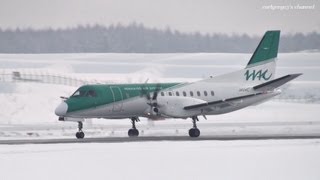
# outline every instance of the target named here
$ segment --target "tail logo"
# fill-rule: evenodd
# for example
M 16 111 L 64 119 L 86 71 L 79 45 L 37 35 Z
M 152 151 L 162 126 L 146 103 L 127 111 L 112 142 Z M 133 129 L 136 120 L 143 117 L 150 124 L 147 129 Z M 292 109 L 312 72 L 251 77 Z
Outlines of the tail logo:
M 265 80 L 269 80 L 271 78 L 272 74 L 271 72 L 268 77 L 268 74 L 267 76 L 268 70 L 267 68 L 265 71 L 260 70 L 258 71 L 254 70 L 250 71 L 249 68 L 244 75 L 245 76 L 247 81 L 251 80 L 253 81 L 257 79 L 257 80 L 261 80 L 261 79 Z

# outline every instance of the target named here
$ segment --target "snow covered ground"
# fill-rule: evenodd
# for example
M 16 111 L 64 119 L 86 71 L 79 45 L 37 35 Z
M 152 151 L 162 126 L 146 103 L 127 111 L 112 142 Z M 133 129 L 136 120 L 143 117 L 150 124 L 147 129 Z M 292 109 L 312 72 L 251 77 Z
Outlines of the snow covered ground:
M 217 141 L 187 142 L 158 142 L 102 144 L 66 144 L 44 145 L 4 145 L 0 146 L 0 159 L 1 179 L 8 180 L 28 179 L 33 180 L 41 180 L 74 179 L 81 180 L 130 179 L 151 180 L 170 179 L 174 180 L 178 179 L 191 180 L 199 179 L 204 180 L 220 179 L 231 180 L 237 179 L 244 180 L 252 179 L 267 180 L 281 180 L 285 179 L 296 180 L 306 179 L 311 180 L 318 180 L 320 177 L 319 164 L 320 166 L 320 140 L 269 140 L 267 141 Z
M 0 145 L 0 179 L 8 180 L 25 179 L 161 179 L 307 179 L 320 179 L 320 139 L 304 140 L 214 141 L 190 142 L 151 142 L 108 144 L 66 144 L 44 145 Z M 226 73 L 243 68 L 251 56 L 247 54 L 210 54 L 201 53 L 197 54 L 42 54 L 38 55 L 30 54 L 0 54 L 0 139 L 51 138 L 68 138 L 73 137 L 76 130 L 76 124 L 71 122 L 58 122 L 54 112 L 55 107 L 61 101 L 59 96 L 68 96 L 78 88 L 71 86 L 30 82 L 18 83 L 5 82 L 1 74 L 14 71 L 33 73 L 37 74 L 46 73 L 57 74 L 102 82 L 144 82 L 149 78 L 149 82 L 176 81 L 193 81 L 204 77 Z M 301 73 L 305 74 L 283 88 L 284 93 L 280 97 L 260 105 L 251 107 L 231 113 L 217 116 L 209 116 L 207 121 L 202 118 L 198 124 L 204 135 L 230 134 L 295 133 L 320 133 L 320 53 L 292 53 L 279 55 L 277 76 L 289 73 Z M 137 125 L 142 132 L 142 136 L 154 136 L 169 135 L 186 136 L 191 124 L 190 120 L 174 120 L 150 122 L 144 119 Z M 127 130 L 130 126 L 129 120 L 112 120 L 94 119 L 85 123 L 86 137 L 109 136 L 126 136 Z

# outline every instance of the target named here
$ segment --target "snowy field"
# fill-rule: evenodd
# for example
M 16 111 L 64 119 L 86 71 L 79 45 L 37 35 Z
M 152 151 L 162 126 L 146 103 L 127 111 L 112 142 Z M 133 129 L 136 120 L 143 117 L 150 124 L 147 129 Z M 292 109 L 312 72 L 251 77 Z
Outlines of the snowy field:
M 163 179 L 297 179 L 320 179 L 320 139 L 315 139 L 309 140 L 211 141 L 193 142 L 151 142 L 108 144 L 66 144 L 44 145 L 0 145 L 0 180 L 33 179 Z M 55 74 L 100 82 L 119 82 L 124 83 L 147 82 L 169 82 L 192 81 L 241 69 L 247 64 L 250 54 L 208 54 L 201 53 L 197 54 L 42 54 L 38 55 L 18 54 L 0 54 L 0 139 L 73 138 L 76 131 L 76 123 L 68 122 L 59 122 L 53 111 L 60 101 L 60 96 L 68 96 L 78 88 L 71 86 L 30 82 L 7 82 L 1 75 L 18 71 L 22 73 L 49 74 Z M 201 119 L 198 125 L 201 130 L 202 135 L 283 133 L 287 134 L 320 133 L 320 53 L 291 53 L 279 55 L 277 77 L 290 73 L 304 73 L 302 76 L 283 88 L 283 94 L 271 101 L 228 114 L 208 117 L 208 120 Z M 187 136 L 187 131 L 192 125 L 190 120 L 172 120 L 151 122 L 143 119 L 137 125 L 143 136 L 159 136 L 163 135 L 182 136 Z M 130 120 L 113 120 L 93 119 L 84 124 L 85 137 L 111 136 L 125 136 L 130 125 Z
M 268 140 L 266 141 L 212 141 L 196 142 L 159 142 L 100 144 L 66 144 L 44 145 L 6 145 L 0 146 L 0 159 L 1 179 L 8 180 L 18 180 L 22 179 L 39 180 L 75 179 L 80 180 L 131 179 L 150 180 L 173 179 L 195 180 L 199 179 L 204 180 L 221 179 L 232 180 L 237 179 L 246 180 L 250 179 L 259 180 L 299 180 L 303 179 L 312 180 L 318 180 L 320 177 L 319 164 L 320 166 L 320 140 Z

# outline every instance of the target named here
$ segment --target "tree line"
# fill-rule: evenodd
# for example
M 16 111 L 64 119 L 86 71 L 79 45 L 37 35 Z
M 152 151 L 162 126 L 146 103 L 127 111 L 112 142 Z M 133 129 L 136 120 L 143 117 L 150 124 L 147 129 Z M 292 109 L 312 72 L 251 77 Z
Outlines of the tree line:
M 43 29 L 39 30 L 29 29 L 23 29 L 5 30 L 0 28 L 0 53 L 107 53 L 111 52 L 116 53 L 179 53 L 184 52 L 188 53 L 199 52 L 213 52 L 236 53 L 252 53 L 262 37 L 251 36 L 244 34 L 241 35 L 237 34 L 229 35 L 221 33 L 209 34 L 202 34 L 198 32 L 192 33 L 184 33 L 168 28 L 164 30 L 152 28 L 147 28 L 140 24 L 133 23 L 133 24 L 126 26 L 120 24 L 107 26 L 96 25 L 92 26 L 89 25 L 63 29 Z M 281 35 L 279 52 L 294 52 L 308 50 L 320 50 L 320 34 L 316 32 L 307 34 L 299 33 L 295 34 Z

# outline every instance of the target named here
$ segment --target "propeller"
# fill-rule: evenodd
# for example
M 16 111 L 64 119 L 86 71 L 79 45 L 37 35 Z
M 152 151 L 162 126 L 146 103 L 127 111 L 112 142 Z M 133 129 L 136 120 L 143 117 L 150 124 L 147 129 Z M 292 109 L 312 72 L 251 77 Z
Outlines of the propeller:
M 148 115 L 153 116 L 151 115 L 156 116 L 160 115 L 159 112 L 159 106 L 157 100 L 160 89 L 161 91 L 161 86 L 160 84 L 156 84 L 155 90 L 151 97 L 151 93 L 148 91 L 148 87 L 146 87 L 146 82 L 141 88 L 141 97 L 145 96 L 148 102 L 147 103 L 150 107 L 150 109 Z

